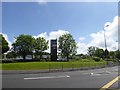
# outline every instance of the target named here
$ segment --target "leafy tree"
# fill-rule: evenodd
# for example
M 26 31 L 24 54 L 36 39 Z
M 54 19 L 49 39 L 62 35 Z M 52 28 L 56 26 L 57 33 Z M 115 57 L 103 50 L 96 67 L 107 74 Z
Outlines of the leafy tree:
M 17 56 L 17 54 L 15 52 L 11 51 L 12 52 L 8 52 L 6 56 L 8 58 L 16 58 Z
M 101 58 L 105 57 L 104 56 L 104 52 L 105 53 L 103 49 L 97 47 L 91 46 L 89 47 L 88 48 L 88 52 L 89 56 L 95 56 Z
M 109 58 L 110 58 L 114 59 L 115 57 L 115 51 L 110 51 L 109 54 Z
M 98 58 L 103 58 L 104 52 L 104 50 L 99 48 L 96 48 L 95 52 L 95 56 L 100 57 Z
M 109 52 L 107 49 L 105 49 L 104 54 L 105 58 L 108 58 Z
M 92 46 L 88 47 L 88 55 L 93 56 L 95 56 L 95 52 L 96 48 L 97 47 Z
M 85 57 L 85 55 L 83 54 L 78 54 L 75 56 L 80 58 L 78 59 L 84 59 Z
M 48 41 L 46 41 L 43 37 L 39 37 L 35 40 L 34 49 L 36 54 L 39 55 L 40 55 L 40 60 L 42 56 L 44 51 L 48 49 Z
M 92 58 L 92 59 L 97 62 L 100 61 L 100 58 L 95 56 Z
M 32 54 L 33 50 L 34 38 L 30 35 L 26 35 L 23 34 L 19 35 L 16 39 L 15 43 L 12 44 L 13 48 L 13 51 L 17 53 L 18 55 L 22 56 L 25 61 L 26 57 L 26 56 Z
M 6 41 L 2 34 L 0 34 L 0 51 L 1 49 L 0 53 L 1 53 L 3 54 L 9 50 L 8 42 Z
M 115 51 L 115 55 L 117 59 L 120 59 L 120 50 L 116 50 L 118 51 Z
M 70 54 L 71 55 L 75 55 L 76 54 L 76 50 L 77 48 L 76 43 L 71 34 L 65 34 L 61 36 L 60 36 L 58 41 L 59 43 L 59 51 L 60 51 L 62 56 L 67 58 L 67 62 L 69 59 Z

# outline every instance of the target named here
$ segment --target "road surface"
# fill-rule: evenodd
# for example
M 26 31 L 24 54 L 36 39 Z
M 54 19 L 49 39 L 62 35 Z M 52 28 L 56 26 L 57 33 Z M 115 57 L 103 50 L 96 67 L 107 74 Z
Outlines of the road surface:
M 105 86 L 107 88 L 113 88 L 117 89 L 119 88 L 118 81 L 120 80 L 114 80 L 117 76 L 118 78 L 118 70 L 119 70 L 117 66 L 113 67 L 110 67 L 98 69 L 88 70 L 75 71 L 63 72 L 44 73 L 32 74 L 12 74 L 2 75 L 2 88 L 96 88 L 96 90 L 98 90 Z M 110 86 L 110 82 L 112 81 L 112 83 Z M 106 86 L 104 85 L 109 84 Z

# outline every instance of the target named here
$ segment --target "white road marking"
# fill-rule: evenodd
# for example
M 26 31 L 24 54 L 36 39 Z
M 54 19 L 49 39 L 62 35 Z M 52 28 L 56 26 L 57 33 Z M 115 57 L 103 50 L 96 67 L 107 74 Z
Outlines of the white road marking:
M 92 76 L 94 73 L 91 73 Z
M 67 75 L 65 76 L 56 76 L 44 77 L 36 77 L 28 78 L 24 78 L 24 80 L 29 80 L 42 79 L 46 79 L 59 78 L 67 78 L 71 77 Z
M 30 75 L 39 75 L 37 74 L 27 74 Z
M 104 71 L 109 74 L 112 72 L 108 71 Z
M 112 72 L 106 71 L 101 71 L 103 72 L 99 72 L 89 73 L 93 76 L 94 76 L 107 75 L 111 73 Z
M 100 76 L 102 74 L 91 73 L 92 76 Z

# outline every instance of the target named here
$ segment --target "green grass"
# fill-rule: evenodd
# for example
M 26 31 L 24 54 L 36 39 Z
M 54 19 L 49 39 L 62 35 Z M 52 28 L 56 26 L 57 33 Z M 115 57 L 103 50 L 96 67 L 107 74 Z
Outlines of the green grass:
M 97 62 L 87 62 L 75 61 L 73 62 L 29 62 L 15 63 L 6 63 L 2 64 L 2 70 L 46 70 L 50 68 L 51 69 L 55 69 L 70 68 L 75 68 L 86 67 L 101 66 L 106 64 L 106 62 L 105 61 Z M 1 63 L 0 66 L 1 68 Z

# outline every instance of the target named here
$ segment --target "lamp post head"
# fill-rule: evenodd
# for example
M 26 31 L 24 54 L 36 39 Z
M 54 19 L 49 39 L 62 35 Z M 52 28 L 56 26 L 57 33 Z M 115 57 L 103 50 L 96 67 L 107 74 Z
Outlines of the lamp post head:
M 108 25 L 104 26 L 106 27 L 110 26 Z
M 103 30 L 104 29 L 105 31 L 107 27 L 108 28 L 110 25 L 110 24 L 108 21 L 104 26 Z

